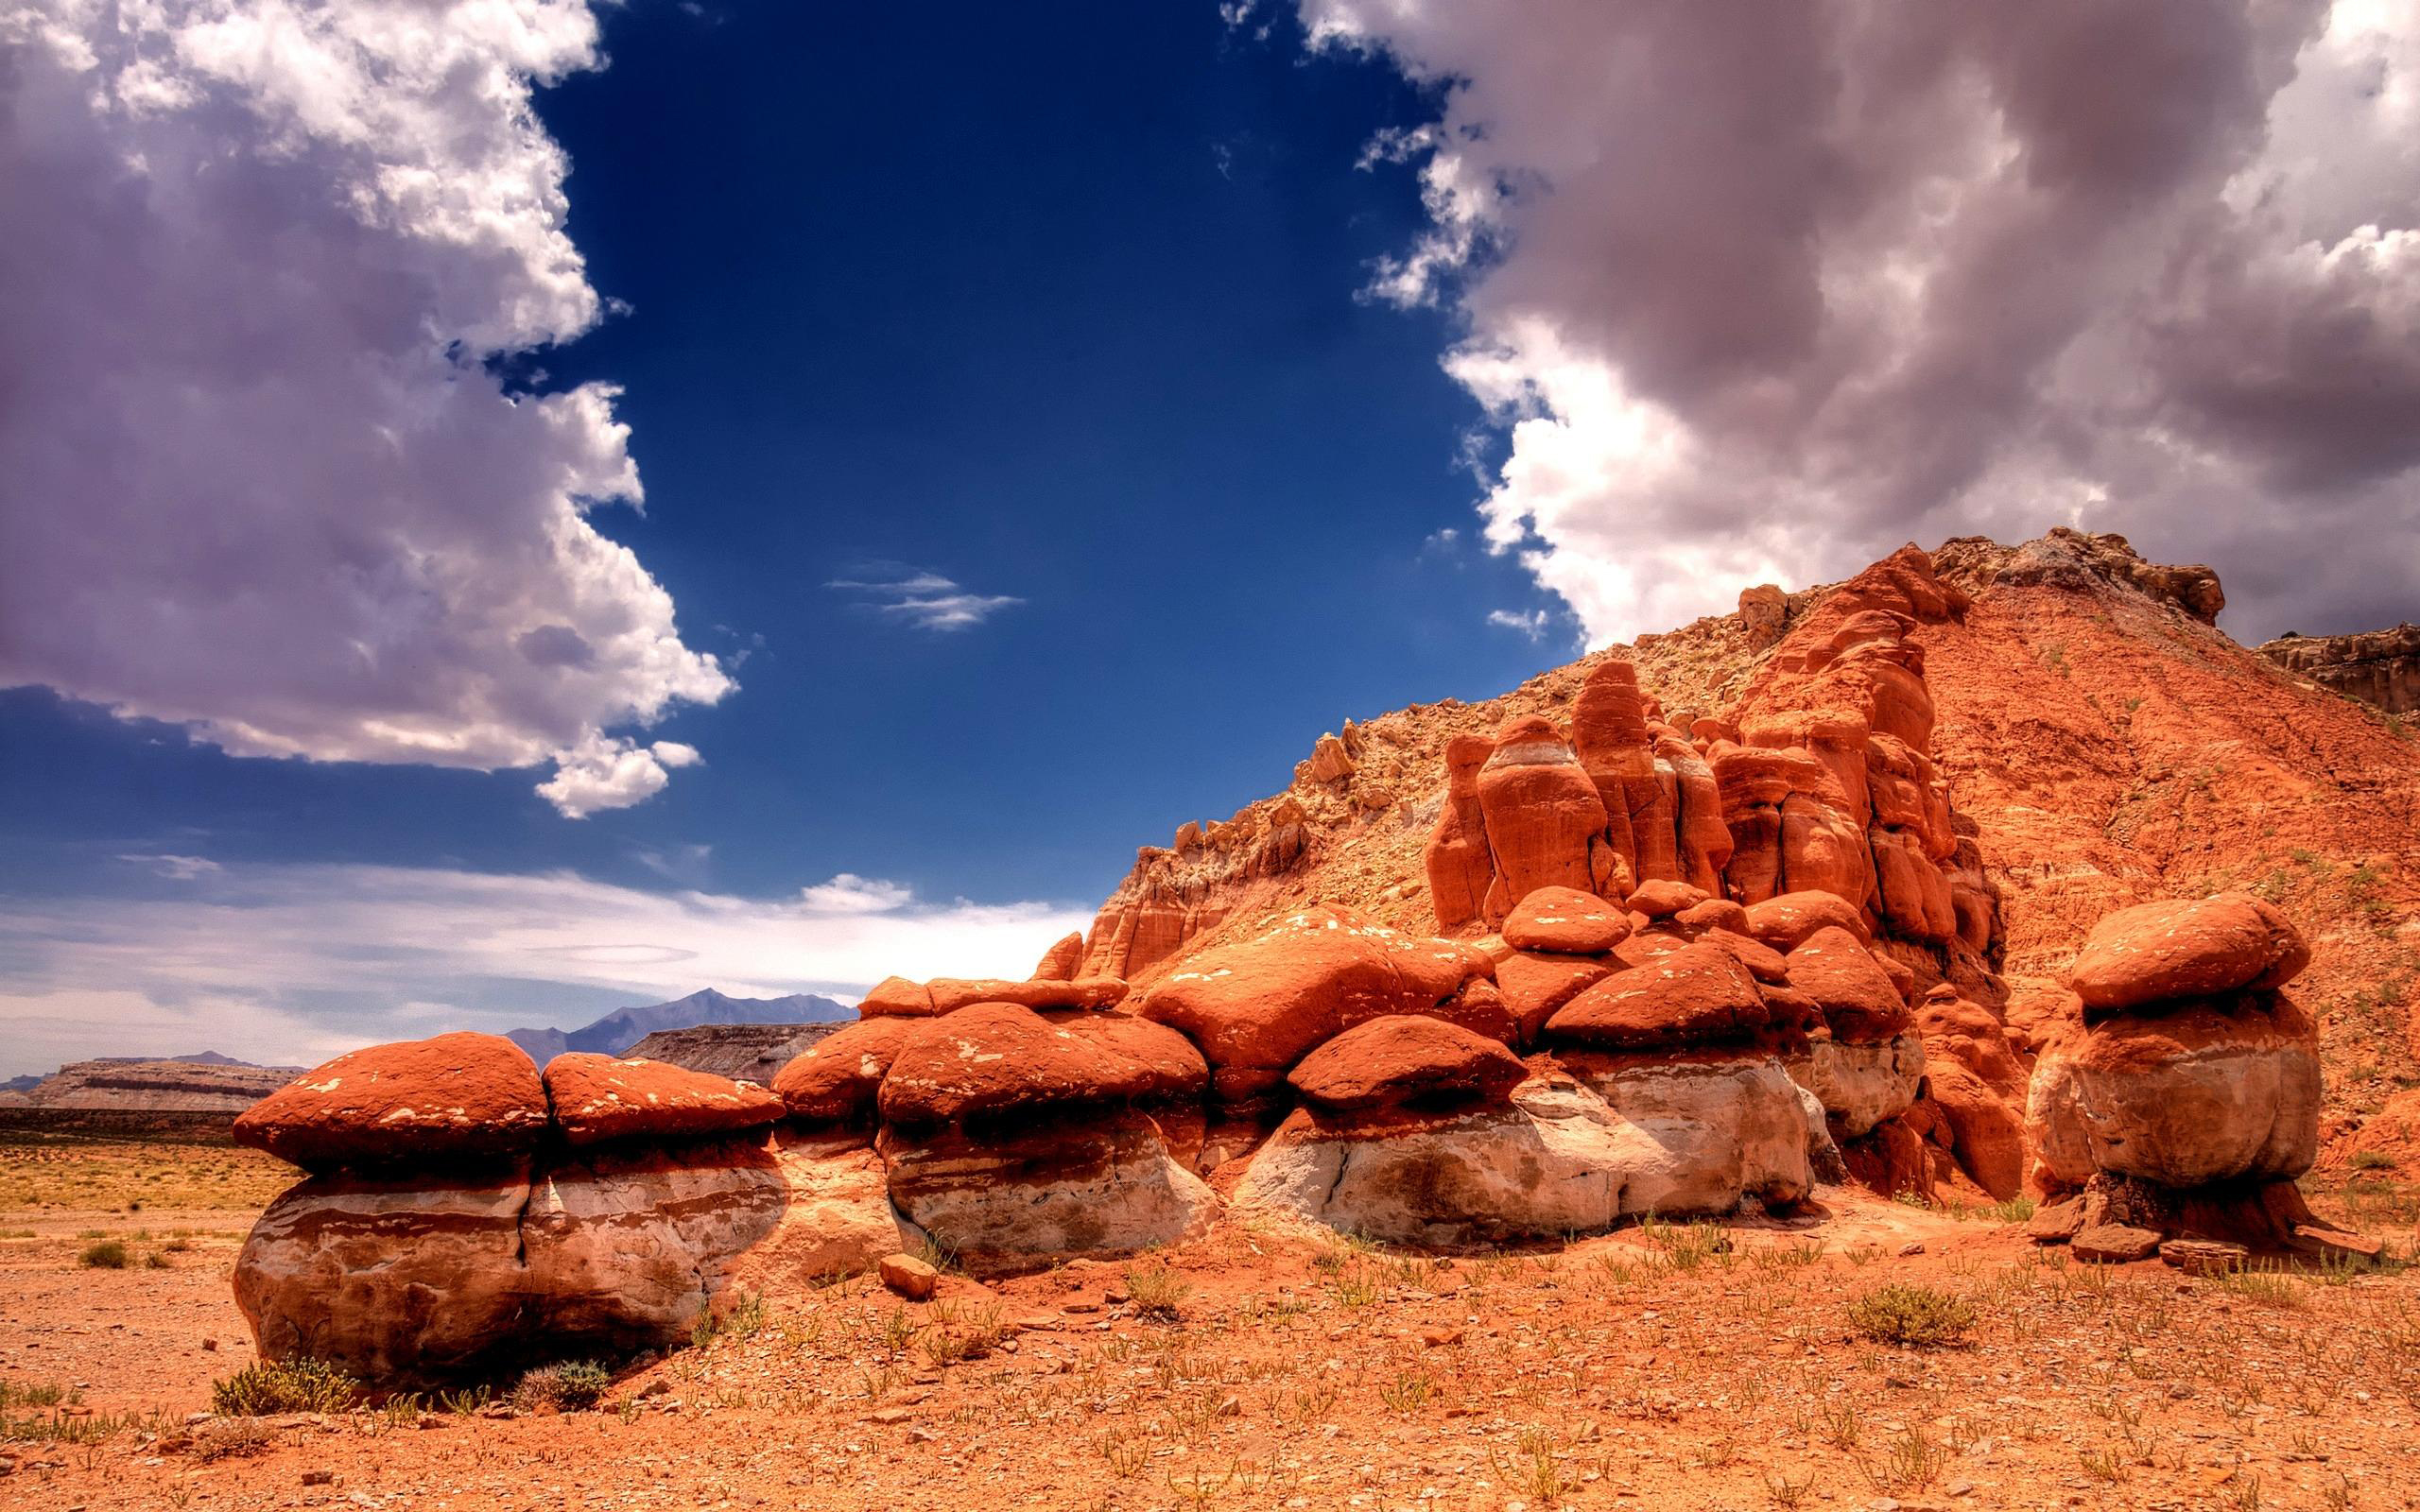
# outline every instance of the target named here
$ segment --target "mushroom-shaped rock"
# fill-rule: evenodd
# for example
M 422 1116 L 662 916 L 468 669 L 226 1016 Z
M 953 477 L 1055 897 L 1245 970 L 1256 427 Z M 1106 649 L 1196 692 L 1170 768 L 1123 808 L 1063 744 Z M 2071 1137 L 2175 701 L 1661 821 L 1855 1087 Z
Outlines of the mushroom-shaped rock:
M 467 1032 L 368 1047 L 327 1061 L 244 1111 L 234 1122 L 234 1139 L 313 1171 L 340 1169 L 422 1168 L 514 1156 L 533 1149 L 548 1122 L 547 1104 L 538 1068 L 517 1045 L 500 1037 Z
M 1296 1066 L 1287 1078 L 1308 1103 L 1322 1109 L 1339 1112 L 1467 1102 L 1500 1102 L 1528 1076 L 1522 1061 L 1498 1041 L 1431 1017 L 1394 1015 L 1368 1021 L 1325 1042 Z
M 1458 942 L 1406 936 L 1350 911 L 1321 905 L 1283 918 L 1257 937 L 1202 951 L 1152 987 L 1138 1005 L 1141 1017 L 1181 1031 L 1200 1048 L 1216 1075 L 1219 1094 L 1232 1100 L 1268 1091 L 1308 1051 L 1354 1024 L 1389 1014 L 1429 1012 L 1455 996 L 1471 978 L 1493 975 L 1494 964 L 1481 951 Z
M 1725 930 L 1743 937 L 1752 937 L 1744 906 L 1729 899 L 1710 898 L 1669 916 L 1673 924 L 1682 929 L 1691 931 Z
M 977 1003 L 918 1026 L 898 1051 L 879 1089 L 877 1106 L 885 1123 L 922 1125 L 953 1124 L 971 1117 L 1084 1104 L 1121 1102 L 1149 1095 L 1162 1084 L 1153 1068 L 1066 1025 L 1052 1023 L 1035 1011 L 1011 1003 Z
M 2118 1010 L 2163 1001 L 2283 987 L 2309 963 L 2310 951 L 2293 923 L 2273 904 L 2245 892 L 2223 892 L 2202 900 L 2159 902 L 2119 910 L 2104 917 L 2091 932 L 2071 969 L 2070 983 L 2088 1009 Z
M 1665 879 L 1643 882 L 1627 901 L 1631 909 L 1652 919 L 1668 918 L 1707 902 L 1710 896 L 1703 889 L 1678 881 Z
M 2062 1183 L 2076 1186 L 2100 1171 L 2179 1188 L 2238 1180 L 2289 1180 L 2308 1171 L 2316 1158 L 2321 1083 L 2315 1029 L 2290 999 L 2277 995 L 2183 1004 L 2156 1017 L 2117 1016 L 2055 1042 L 2035 1066 L 2028 1100 L 2028 1128 L 2042 1165 Z
M 1534 1042 L 1555 1012 L 1582 991 L 1609 975 L 1616 967 L 1589 957 L 1518 952 L 1496 964 L 1496 985 L 1522 1043 Z
M 859 1002 L 858 1009 L 861 1019 L 884 1017 L 917 1018 L 933 1016 L 938 1011 L 926 985 L 894 975 L 875 984 Z
M 1816 1001 L 1836 1040 L 1845 1043 L 1876 1043 L 1909 1031 L 1913 1018 L 1887 971 L 1857 937 L 1841 928 L 1824 927 L 1788 954 L 1789 985 Z
M 1491 921 L 1506 917 L 1513 903 L 1542 886 L 1560 885 L 1587 891 L 1593 888 L 1592 847 L 1605 847 L 1609 816 L 1598 790 L 1552 723 L 1541 716 L 1525 716 L 1506 722 L 1494 751 L 1478 775 L 1478 788 L 1495 872 L 1486 911 Z
M 1627 912 L 1591 893 L 1563 885 L 1538 888 L 1520 901 L 1504 921 L 1501 937 L 1517 950 L 1588 955 L 1610 952 L 1633 932 Z
M 1559 1043 L 1611 1050 L 1647 1050 L 1745 1040 L 1768 1025 L 1769 1014 L 1753 976 L 1735 955 L 1716 944 L 1697 943 L 1685 946 L 1650 964 L 1614 973 L 1577 995 L 1552 1016 L 1547 1024 L 1548 1037 Z
M 1053 944 L 1041 959 L 1031 975 L 1034 980 L 1064 981 L 1074 978 L 1080 970 L 1084 956 L 1084 937 L 1080 932 L 1071 932 Z
M 653 1060 L 575 1052 L 557 1056 L 542 1074 L 557 1126 L 567 1143 L 579 1147 L 638 1139 L 665 1142 L 730 1134 L 772 1124 L 784 1116 L 783 1099 L 760 1087 Z
M 864 1119 L 873 1112 L 878 1089 L 901 1048 L 918 1028 L 915 1019 L 884 1017 L 862 1019 L 829 1035 L 788 1062 L 775 1076 L 772 1088 L 792 1117 L 810 1122 L 850 1122 Z

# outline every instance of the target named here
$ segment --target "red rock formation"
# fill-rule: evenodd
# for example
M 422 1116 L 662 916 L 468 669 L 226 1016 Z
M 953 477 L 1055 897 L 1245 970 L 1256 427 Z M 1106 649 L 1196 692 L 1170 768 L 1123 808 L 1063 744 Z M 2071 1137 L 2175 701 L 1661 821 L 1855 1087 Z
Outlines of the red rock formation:
M 2256 991 L 2283 987 L 2310 963 L 2310 951 L 2291 920 L 2272 905 L 2249 893 L 2228 892 L 2199 900 L 2151 902 L 2112 913 L 2096 925 L 2069 972 L 2069 984 L 2088 1010 L 2143 1009 L 2160 1002 L 2196 998 L 2243 989 Z
M 1447 790 L 1438 825 L 1423 855 L 1433 906 L 1440 927 L 1449 930 L 1481 919 L 1494 871 L 1478 791 L 1478 772 L 1493 752 L 1493 743 L 1483 737 L 1466 736 L 1455 738 L 1447 747 Z
M 1517 950 L 1588 955 L 1609 953 L 1633 932 L 1628 914 L 1586 891 L 1560 886 L 1540 888 L 1524 897 L 1505 919 L 1501 932 L 1504 941 Z
M 1080 975 L 1084 954 L 1084 938 L 1080 933 L 1071 933 L 1053 944 L 1042 958 L 1031 975 L 1034 980 L 1069 980 Z
M 1325 1111 L 1357 1111 L 1411 1105 L 1502 1101 L 1529 1074 L 1521 1060 L 1496 1040 L 1429 1017 L 1389 1016 L 1368 1021 L 1341 1033 L 1305 1057 L 1288 1074 L 1288 1081 L 1311 1105 Z
M 728 1134 L 769 1125 L 784 1116 L 784 1100 L 762 1088 L 653 1061 L 576 1052 L 555 1057 L 542 1075 L 555 1125 L 564 1142 L 575 1147 L 637 1140 L 666 1143 Z
M 1483 910 L 1489 923 L 1500 923 L 1516 902 L 1540 887 L 1564 886 L 1595 893 L 1599 871 L 1612 878 L 1608 813 L 1589 777 L 1549 720 L 1535 717 L 1510 722 L 1498 734 L 1495 748 L 1478 776 L 1478 792 L 1495 874 Z
M 535 1063 L 508 1039 L 482 1034 L 458 1033 L 350 1052 L 320 1066 L 245 1111 L 233 1125 L 235 1140 L 313 1171 L 404 1166 L 425 1170 L 445 1163 L 507 1158 L 533 1150 L 548 1122 L 546 1095 Z
M 1677 850 L 1669 798 L 1656 777 L 1655 759 L 1633 665 L 1626 661 L 1608 659 L 1590 671 L 1572 708 L 1573 737 L 1580 758 L 1608 814 L 1605 837 L 1623 868 L 1612 873 L 1602 890 L 1607 897 L 1626 896 L 1638 881 L 1678 876 Z
M 846 1123 L 870 1118 L 874 1109 L 876 1093 L 891 1064 L 916 1027 L 915 1021 L 903 1017 L 865 1018 L 834 1033 L 789 1061 L 775 1076 L 772 1090 L 784 1102 L 791 1117 L 811 1123 Z
M 2290 636 L 2256 646 L 2256 653 L 2293 674 L 2395 716 L 2420 711 L 2420 627 L 2407 622 L 2386 630 L 2330 637 Z

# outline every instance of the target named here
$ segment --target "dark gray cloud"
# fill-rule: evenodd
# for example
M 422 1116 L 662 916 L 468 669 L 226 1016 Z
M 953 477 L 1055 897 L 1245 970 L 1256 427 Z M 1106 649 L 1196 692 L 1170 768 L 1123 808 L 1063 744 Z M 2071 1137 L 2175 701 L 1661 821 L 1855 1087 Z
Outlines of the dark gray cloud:
M 2352 626 L 2420 593 L 2420 22 L 2409 5 L 2357 0 L 2187 0 L 2143 7 L 2065 0 L 2008 7 L 1824 0 L 1776 6 L 1300 0 L 1315 46 L 1364 49 L 1444 90 L 1443 117 L 1379 148 L 1420 162 L 1433 231 L 1378 273 L 1380 294 L 1453 305 L 1468 331 L 1445 360 L 1509 438 L 1510 454 L 1482 507 L 1492 546 L 1515 551 L 1602 642 L 1723 608 L 1742 581 L 1835 576 L 1901 541 L 1971 531 L 2024 536 L 2059 523 L 2126 531 L 2158 556 L 2214 560 L 2227 576 L 2238 633 Z
M 580 335 L 600 306 L 563 227 L 565 160 L 530 111 L 531 84 L 600 62 L 587 0 L 351 0 L 341 5 L 188 0 L 142 7 L 41 0 L 0 18 L 0 686 L 41 683 L 127 713 L 180 722 L 234 753 L 496 768 L 561 762 L 549 794 L 568 815 L 636 799 L 664 785 L 665 751 L 606 731 L 652 722 L 679 700 L 712 702 L 732 686 L 721 666 L 682 643 L 670 598 L 630 552 L 591 527 L 588 511 L 642 495 L 610 387 L 510 397 L 486 364 Z

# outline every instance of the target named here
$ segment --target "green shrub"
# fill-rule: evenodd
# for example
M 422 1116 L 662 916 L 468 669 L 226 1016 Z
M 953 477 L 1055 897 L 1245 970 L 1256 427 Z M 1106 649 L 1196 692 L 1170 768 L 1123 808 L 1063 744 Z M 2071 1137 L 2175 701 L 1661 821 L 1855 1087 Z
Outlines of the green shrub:
M 590 1410 L 598 1402 L 611 1383 L 611 1371 L 602 1364 L 592 1360 L 562 1362 L 529 1370 L 522 1376 L 513 1392 L 513 1404 L 526 1412 L 546 1406 L 563 1412 Z
M 335 1413 L 348 1410 L 360 1402 L 363 1389 L 354 1378 L 330 1364 L 304 1357 L 285 1361 L 256 1363 L 212 1385 L 213 1412 L 225 1417 L 253 1417 L 293 1412 Z
M 1961 1343 L 1977 1319 L 1974 1307 L 1963 1298 L 1927 1286 L 1893 1283 L 1876 1288 L 1858 1297 L 1848 1308 L 1848 1322 L 1859 1334 L 1878 1342 L 1915 1347 L 1937 1347 Z
M 131 1260 L 128 1247 L 124 1243 L 116 1240 L 108 1240 L 89 1246 L 79 1255 L 79 1264 L 89 1268 L 124 1269 L 130 1266 Z

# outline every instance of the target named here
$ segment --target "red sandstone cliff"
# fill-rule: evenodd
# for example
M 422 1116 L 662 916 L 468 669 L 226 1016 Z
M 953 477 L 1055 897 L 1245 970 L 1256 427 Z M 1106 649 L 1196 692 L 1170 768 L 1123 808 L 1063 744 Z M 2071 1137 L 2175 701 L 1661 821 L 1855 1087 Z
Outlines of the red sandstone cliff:
M 1983 996 L 2056 974 L 2100 914 L 2139 899 L 2246 887 L 2278 902 L 2314 940 L 2318 958 L 2302 987 L 2322 1025 L 2333 1130 L 2351 1128 L 2420 1073 L 2420 743 L 2375 712 L 2302 679 L 2234 642 L 2211 623 L 2224 598 L 2209 568 L 2147 563 L 2120 538 L 2061 530 L 2014 548 L 1967 538 L 1912 556 L 1913 575 L 1880 564 L 1852 581 L 1792 593 L 1751 588 L 1738 611 L 1593 654 L 1480 704 L 1446 701 L 1393 712 L 1322 737 L 1286 790 L 1219 822 L 1184 825 L 1170 846 L 1146 848 L 1091 931 L 1084 971 L 1151 981 L 1174 960 L 1312 901 L 1342 902 L 1403 929 L 1485 928 L 1490 908 L 1472 829 L 1485 831 L 1485 768 L 1510 721 L 1543 718 L 1599 792 L 1620 785 L 1619 758 L 1587 748 L 1608 662 L 1630 662 L 1643 704 L 1670 732 L 1648 743 L 1650 755 L 1707 765 L 1737 853 L 1709 866 L 1705 827 L 1689 860 L 1685 774 L 1674 768 L 1673 812 L 1654 812 L 1663 793 L 1635 790 L 1626 853 L 1605 803 L 1596 868 L 1629 866 L 1634 877 L 1716 873 L 1735 896 L 1755 891 L 1765 852 L 1788 867 L 1792 813 L 1802 871 L 1828 852 L 1848 865 L 1900 868 L 1902 905 L 1876 874 L 1876 918 Z M 1723 747 L 1746 753 L 1801 751 L 1829 771 L 1791 764 L 1807 797 L 1793 810 L 1787 780 L 1768 819 L 1754 816 L 1754 783 L 1721 784 Z M 1911 741 L 1906 690 L 1910 663 L 1930 727 Z M 1824 718 L 1850 704 L 1870 728 L 1853 741 Z M 1815 827 L 1865 840 L 1824 851 Z M 1870 773 L 1866 794 L 1843 794 L 1840 779 Z M 1556 822 L 1585 831 L 1592 818 L 1574 810 Z M 1904 619 L 1891 635 L 1859 614 Z

